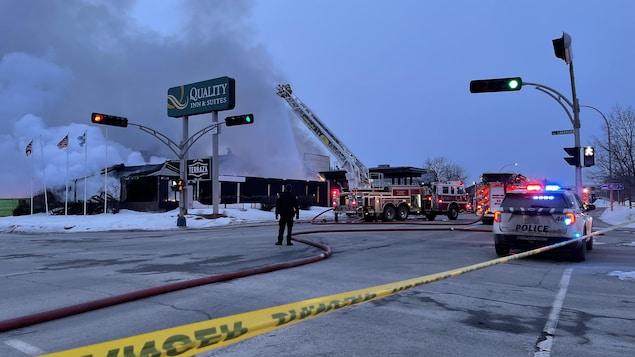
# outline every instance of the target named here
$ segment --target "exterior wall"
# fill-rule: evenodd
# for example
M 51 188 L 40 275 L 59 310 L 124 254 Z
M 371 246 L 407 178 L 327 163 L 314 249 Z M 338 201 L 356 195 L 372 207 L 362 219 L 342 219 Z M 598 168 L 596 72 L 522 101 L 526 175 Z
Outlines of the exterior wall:
M 278 194 L 283 191 L 284 186 L 289 182 L 293 187 L 293 191 L 299 197 L 301 208 L 307 208 L 311 206 L 328 206 L 328 191 L 327 182 L 299 180 L 289 180 L 273 178 L 245 177 L 245 182 L 220 181 L 221 191 L 220 204 L 249 203 L 260 203 L 263 210 L 270 210 L 275 203 Z M 173 209 L 178 206 L 179 194 L 171 189 L 170 181 L 154 176 L 148 176 L 130 180 L 122 180 L 121 208 L 125 208 L 140 211 L 163 211 Z M 205 205 L 212 205 L 212 180 L 200 180 L 189 184 L 188 189 L 193 190 L 194 199 Z

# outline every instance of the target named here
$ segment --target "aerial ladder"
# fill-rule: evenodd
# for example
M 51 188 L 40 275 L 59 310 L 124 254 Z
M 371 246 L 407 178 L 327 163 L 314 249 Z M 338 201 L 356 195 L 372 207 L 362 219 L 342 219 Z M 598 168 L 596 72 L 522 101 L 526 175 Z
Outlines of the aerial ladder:
M 293 92 L 289 84 L 277 85 L 277 95 L 283 98 L 288 103 L 291 108 L 302 120 L 306 125 L 330 151 L 336 158 L 346 173 L 346 177 L 350 190 L 368 189 L 371 185 L 371 180 L 369 170 L 321 121 Z

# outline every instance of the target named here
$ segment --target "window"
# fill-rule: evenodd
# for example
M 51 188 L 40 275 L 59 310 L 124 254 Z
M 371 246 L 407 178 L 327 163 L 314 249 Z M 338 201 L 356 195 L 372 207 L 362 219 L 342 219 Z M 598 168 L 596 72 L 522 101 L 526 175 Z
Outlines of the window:
M 533 193 L 513 193 L 515 194 L 508 193 L 501 204 L 502 207 L 523 208 L 553 208 L 560 209 L 571 208 L 571 201 L 567 199 L 563 193 L 549 192 Z

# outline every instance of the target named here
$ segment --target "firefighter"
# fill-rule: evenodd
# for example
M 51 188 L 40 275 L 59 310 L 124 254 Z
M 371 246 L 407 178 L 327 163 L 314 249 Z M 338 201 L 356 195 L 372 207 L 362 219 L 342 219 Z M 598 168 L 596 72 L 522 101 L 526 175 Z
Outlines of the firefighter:
M 299 219 L 299 205 L 297 196 L 292 193 L 292 184 L 287 184 L 283 193 L 278 196 L 275 209 L 275 217 L 277 220 L 280 216 L 279 223 L 279 230 L 276 245 L 282 245 L 285 228 L 287 229 L 287 245 L 294 245 L 291 241 L 293 222 L 293 218 Z

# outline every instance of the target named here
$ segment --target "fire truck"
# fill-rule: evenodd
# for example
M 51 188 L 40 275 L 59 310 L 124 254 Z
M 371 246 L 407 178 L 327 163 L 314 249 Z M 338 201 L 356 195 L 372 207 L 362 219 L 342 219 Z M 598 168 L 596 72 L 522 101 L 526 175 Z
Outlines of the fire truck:
M 293 92 L 289 84 L 281 84 L 276 87 L 278 96 L 285 100 L 293 111 L 301 120 L 329 150 L 339 162 L 345 173 L 347 186 L 330 187 L 331 205 L 334 211 L 336 222 L 341 215 L 372 220 L 380 219 L 384 221 L 404 220 L 410 215 L 424 215 L 430 220 L 441 214 L 447 215 L 451 219 L 456 219 L 460 211 L 465 210 L 468 203 L 463 183 L 456 182 L 403 185 L 404 186 L 386 185 L 381 173 L 370 173 L 369 169 L 328 128 Z
M 404 221 L 411 215 L 421 215 L 432 221 L 439 215 L 445 215 L 451 220 L 456 220 L 460 212 L 466 211 L 469 206 L 467 194 L 464 187 L 464 183 L 460 181 L 451 181 L 449 182 L 441 182 L 423 183 L 419 185 L 388 186 L 382 191 L 364 191 L 358 192 L 358 202 L 361 202 L 361 208 L 364 220 L 369 221 L 378 221 L 391 222 L 395 220 Z
M 520 174 L 510 173 L 483 173 L 480 178 L 480 182 L 476 186 L 474 201 L 475 213 L 482 217 L 482 222 L 489 225 L 493 224 L 494 212 L 498 210 L 503 199 L 506 193 L 512 190 L 526 186 L 528 179 L 524 176 Z
M 339 162 L 341 166 L 346 172 L 346 177 L 350 190 L 361 189 L 367 189 L 371 187 L 371 178 L 368 168 L 358 159 L 354 153 L 345 146 L 341 140 L 337 138 L 307 106 L 294 94 L 289 83 L 282 85 L 277 85 L 277 95 L 285 100 L 293 111 L 329 150 Z

